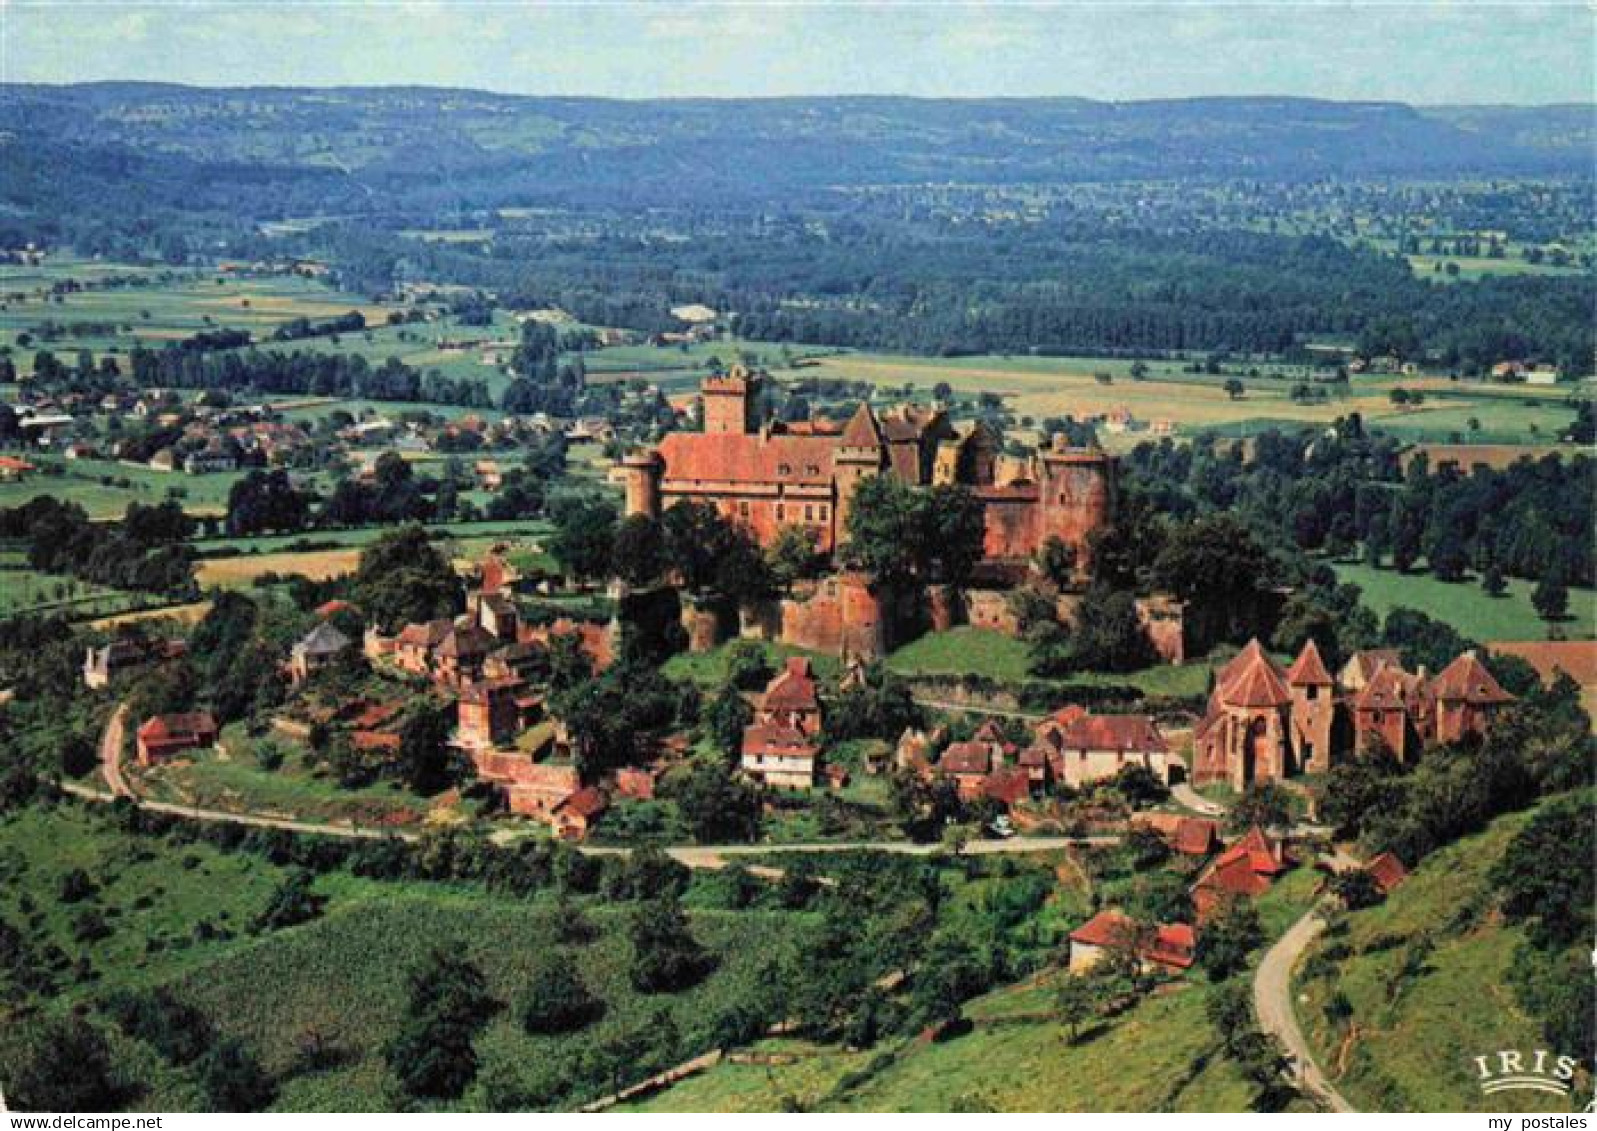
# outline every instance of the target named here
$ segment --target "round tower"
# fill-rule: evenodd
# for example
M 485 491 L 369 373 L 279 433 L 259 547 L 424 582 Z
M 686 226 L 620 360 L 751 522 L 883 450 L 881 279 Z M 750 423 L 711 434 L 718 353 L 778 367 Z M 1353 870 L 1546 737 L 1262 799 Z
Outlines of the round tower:
M 661 481 L 665 465 L 657 451 L 650 449 L 629 453 L 621 462 L 621 474 L 625 497 L 625 512 L 626 516 L 643 515 L 658 521 L 661 513 Z

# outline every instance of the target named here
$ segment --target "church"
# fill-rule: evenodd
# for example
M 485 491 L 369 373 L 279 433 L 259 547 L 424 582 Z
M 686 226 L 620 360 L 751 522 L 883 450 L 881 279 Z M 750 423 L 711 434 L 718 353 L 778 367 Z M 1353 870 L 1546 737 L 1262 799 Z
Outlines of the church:
M 1115 460 L 1097 448 L 1070 447 L 1060 442 L 1020 457 L 1004 454 L 999 437 L 982 423 L 958 431 L 944 409 L 908 404 L 878 414 L 863 402 L 845 424 L 823 419 L 786 423 L 764 419 L 761 407 L 762 375 L 738 367 L 702 382 L 703 431 L 668 433 L 655 448 L 629 455 L 620 463 L 628 513 L 656 517 L 680 501 L 707 502 L 748 529 L 762 545 L 769 545 L 784 526 L 812 530 L 817 550 L 830 554 L 845 540 L 849 504 L 859 483 L 868 475 L 889 474 L 912 486 L 958 484 L 967 487 L 984 508 L 984 558 L 992 565 L 1022 564 L 1054 537 L 1073 549 L 1078 570 L 1087 564 L 1090 535 L 1111 521 L 1115 497 Z

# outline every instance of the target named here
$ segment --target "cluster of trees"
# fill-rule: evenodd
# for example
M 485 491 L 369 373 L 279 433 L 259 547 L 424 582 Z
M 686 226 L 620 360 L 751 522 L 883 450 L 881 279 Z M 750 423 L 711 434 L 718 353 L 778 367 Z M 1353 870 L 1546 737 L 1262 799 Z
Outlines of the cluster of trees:
M 67 574 L 85 581 L 121 589 L 148 591 L 175 597 L 190 595 L 194 590 L 192 552 L 185 541 L 193 535 L 193 523 L 176 501 L 152 505 L 130 503 L 120 522 L 93 523 L 80 505 L 43 495 L 15 508 L 0 509 L 0 537 L 27 541 L 28 566 L 39 571 Z
M 128 362 L 133 383 L 140 388 L 252 389 L 259 393 L 304 395 L 445 404 L 481 408 L 494 408 L 495 401 L 485 380 L 449 378 L 435 370 L 421 371 L 392 356 L 374 367 L 362 354 L 295 350 L 213 350 L 173 346 L 158 350 L 138 346 L 129 351 Z
M 846 523 L 847 542 L 843 552 L 850 564 L 870 572 L 880 583 L 889 584 L 919 581 L 959 585 L 967 580 L 983 553 L 984 520 L 981 505 L 965 486 L 955 485 L 915 488 L 890 475 L 877 475 L 860 482 L 852 498 Z
M 1216 451 L 1202 445 L 1140 444 L 1127 460 L 1128 477 L 1146 504 L 1178 518 L 1213 509 L 1243 515 L 1258 534 L 1303 550 L 1344 557 L 1361 549 L 1367 562 L 1408 571 L 1423 560 L 1440 580 L 1461 581 L 1468 571 L 1588 585 L 1597 579 L 1597 562 L 1588 533 L 1597 519 L 1597 463 L 1585 455 L 1526 457 L 1501 470 L 1478 465 L 1466 471 L 1449 462 L 1433 469 L 1423 453 L 1403 464 L 1397 440 L 1368 433 L 1356 415 L 1338 421 L 1331 434 L 1267 432 L 1255 439 L 1250 459 L 1239 444 Z

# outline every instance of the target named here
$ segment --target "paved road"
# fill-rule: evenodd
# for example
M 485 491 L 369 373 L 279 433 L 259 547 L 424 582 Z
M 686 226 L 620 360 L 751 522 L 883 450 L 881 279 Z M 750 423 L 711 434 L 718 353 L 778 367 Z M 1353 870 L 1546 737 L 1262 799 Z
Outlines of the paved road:
M 1254 979 L 1254 1006 L 1261 1029 L 1279 1040 L 1293 1063 L 1295 1081 L 1336 1113 L 1349 1113 L 1357 1111 L 1324 1076 L 1315 1061 L 1299 1025 L 1292 1000 L 1291 974 L 1306 948 L 1327 925 L 1313 909 L 1296 922 L 1268 951 L 1259 966 Z
M 1029 723 L 1036 723 L 1047 717 L 1044 713 L 1023 711 L 1001 708 L 977 706 L 971 704 L 937 700 L 911 695 L 914 702 L 919 705 L 945 711 L 1022 720 Z
M 1204 816 L 1215 817 L 1223 815 L 1226 811 L 1225 806 L 1202 796 L 1189 783 L 1183 782 L 1171 787 L 1172 796 L 1182 805 Z

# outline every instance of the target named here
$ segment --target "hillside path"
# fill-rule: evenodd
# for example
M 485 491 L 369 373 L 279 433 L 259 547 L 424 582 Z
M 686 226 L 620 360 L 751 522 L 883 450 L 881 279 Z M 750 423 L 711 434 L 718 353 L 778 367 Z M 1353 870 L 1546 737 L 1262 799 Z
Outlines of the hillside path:
M 121 773 L 121 754 L 124 742 L 124 733 L 128 707 L 123 703 L 118 705 L 109 720 L 101 738 L 99 754 L 102 774 L 113 796 L 130 797 L 134 796 Z
M 1316 1063 L 1298 1022 L 1292 998 L 1291 973 L 1307 947 L 1326 927 L 1325 921 L 1313 910 L 1309 910 L 1266 953 L 1257 970 L 1254 981 L 1254 1006 L 1261 1029 L 1279 1040 L 1291 1059 L 1294 1081 L 1336 1113 L 1351 1113 L 1357 1111 L 1324 1076 Z
M 1207 817 L 1217 817 L 1226 813 L 1226 806 L 1202 796 L 1187 781 L 1171 786 L 1171 793 L 1175 800 L 1187 808 Z

